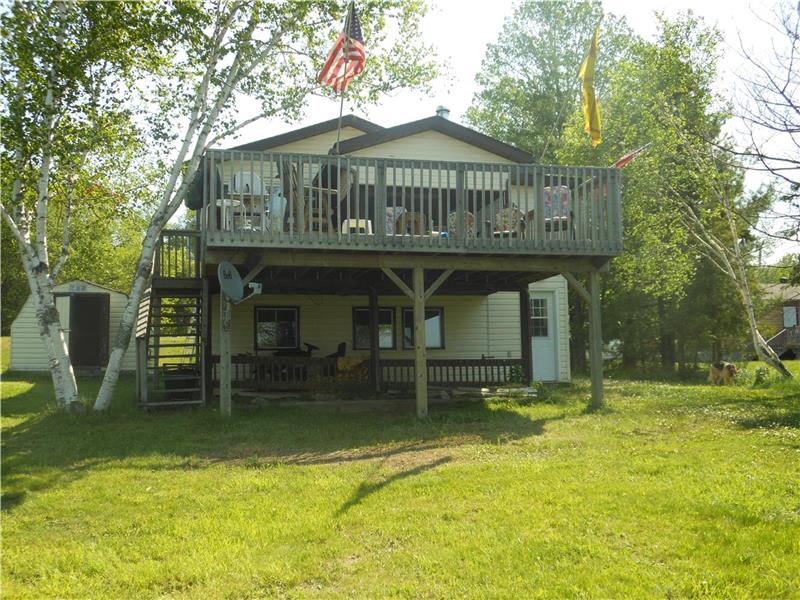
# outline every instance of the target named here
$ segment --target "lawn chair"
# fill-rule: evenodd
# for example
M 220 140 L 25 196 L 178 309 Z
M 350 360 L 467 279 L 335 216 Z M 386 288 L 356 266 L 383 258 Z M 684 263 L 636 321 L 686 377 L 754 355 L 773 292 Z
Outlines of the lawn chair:
M 428 235 L 430 232 L 430 227 L 428 219 L 424 213 L 418 212 L 408 212 L 400 215 L 397 219 L 395 229 L 396 234 L 403 235 Z

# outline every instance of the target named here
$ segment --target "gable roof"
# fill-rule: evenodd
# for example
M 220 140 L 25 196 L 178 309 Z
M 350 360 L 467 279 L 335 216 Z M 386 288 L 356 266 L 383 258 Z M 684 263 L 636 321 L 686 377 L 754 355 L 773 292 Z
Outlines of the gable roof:
M 56 285 L 54 289 L 72 284 L 78 282 L 82 283 L 111 292 L 125 296 L 126 298 L 128 297 L 126 293 L 114 288 L 99 284 L 88 280 L 76 278 L 76 279 L 69 280 Z
M 467 127 L 458 124 L 443 117 L 437 115 L 393 127 L 382 129 L 340 142 L 340 153 L 345 154 L 405 137 L 411 136 L 426 131 L 435 131 L 479 148 L 512 161 L 520 163 L 531 163 L 535 160 L 531 154 Z
M 294 130 L 275 136 L 229 148 L 231 150 L 239 150 L 262 151 L 332 131 L 336 130 L 339 125 L 339 118 L 330 120 Z M 383 130 L 383 127 L 352 114 L 342 116 L 341 126 L 354 128 L 369 134 Z
M 795 285 L 795 286 L 783 283 L 779 283 L 777 284 L 767 284 L 763 286 L 765 295 L 769 300 L 779 302 L 800 302 L 800 286 Z

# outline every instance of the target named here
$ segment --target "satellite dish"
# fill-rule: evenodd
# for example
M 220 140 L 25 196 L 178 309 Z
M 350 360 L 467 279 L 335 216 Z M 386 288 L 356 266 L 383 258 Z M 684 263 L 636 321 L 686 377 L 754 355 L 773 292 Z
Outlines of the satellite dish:
M 218 266 L 218 278 L 222 292 L 227 296 L 229 300 L 235 303 L 242 300 L 244 293 L 243 283 L 238 271 L 234 265 L 227 261 L 223 261 Z

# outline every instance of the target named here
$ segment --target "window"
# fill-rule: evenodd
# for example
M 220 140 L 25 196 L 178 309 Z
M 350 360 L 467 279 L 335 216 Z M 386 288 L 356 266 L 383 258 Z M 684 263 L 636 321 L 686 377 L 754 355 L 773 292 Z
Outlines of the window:
M 293 349 L 299 347 L 299 312 L 297 308 L 291 307 L 255 307 L 255 350 L 262 350 Z
M 425 324 L 426 348 L 433 349 L 440 349 L 444 348 L 444 331 L 443 308 L 429 308 L 425 310 Z M 407 308 L 403 310 L 403 346 L 407 349 L 414 347 L 413 309 Z
M 370 334 L 370 317 L 368 308 L 353 308 L 353 349 L 370 349 L 371 345 Z M 380 349 L 393 349 L 396 347 L 395 343 L 394 308 L 379 308 L 378 314 L 379 320 L 378 332 Z
M 531 298 L 531 332 L 533 337 L 548 337 L 548 311 L 547 300 L 544 298 Z
M 791 327 L 795 327 L 797 324 L 797 309 L 793 306 L 783 306 L 783 324 L 785 328 Z

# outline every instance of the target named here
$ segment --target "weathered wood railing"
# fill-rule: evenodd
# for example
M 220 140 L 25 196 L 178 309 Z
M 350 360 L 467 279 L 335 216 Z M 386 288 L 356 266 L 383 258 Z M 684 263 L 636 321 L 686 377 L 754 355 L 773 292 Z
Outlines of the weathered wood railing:
M 767 341 L 767 343 L 773 350 L 779 354 L 781 354 L 789 348 L 800 347 L 800 326 L 792 326 L 784 329 Z
M 258 391 L 275 390 L 327 389 L 339 384 L 350 386 L 356 383 L 367 385 L 368 368 L 363 369 L 363 381 L 356 381 L 352 372 L 338 373 L 336 358 L 259 356 L 247 355 L 238 355 L 231 358 L 231 381 L 234 386 Z M 522 361 L 518 359 L 428 359 L 428 385 L 450 387 L 483 387 L 513 383 L 522 370 Z M 381 382 L 386 389 L 414 387 L 414 359 L 380 359 Z M 216 386 L 219 380 L 219 356 L 212 356 L 212 379 Z
M 259 391 L 276 390 L 313 389 L 327 385 L 335 381 L 337 372 L 337 358 L 259 356 L 247 355 L 238 355 L 231 358 L 231 380 L 233 385 Z M 212 356 L 212 378 L 215 385 L 219 382 L 219 356 Z
M 619 169 L 607 168 L 409 160 L 268 153 L 210 150 L 203 163 L 201 194 L 204 209 L 201 220 L 208 245 L 225 246 L 233 245 L 294 248 L 342 247 L 347 249 L 552 254 L 615 255 L 621 251 L 622 237 Z
M 428 359 L 427 364 L 429 385 L 452 387 L 466 387 L 471 386 L 482 387 L 512 383 L 521 374 L 522 364 L 521 359 Z M 389 387 L 413 387 L 415 382 L 414 359 L 380 359 L 381 381 Z
M 154 258 L 153 277 L 168 279 L 195 279 L 200 276 L 201 242 L 200 232 L 195 230 L 163 230 L 160 235 L 159 242 Z

